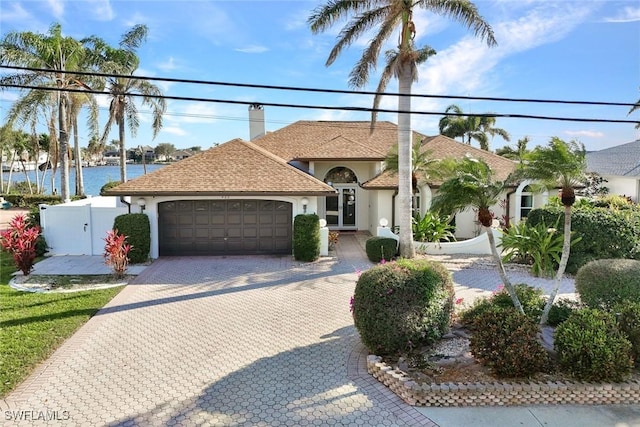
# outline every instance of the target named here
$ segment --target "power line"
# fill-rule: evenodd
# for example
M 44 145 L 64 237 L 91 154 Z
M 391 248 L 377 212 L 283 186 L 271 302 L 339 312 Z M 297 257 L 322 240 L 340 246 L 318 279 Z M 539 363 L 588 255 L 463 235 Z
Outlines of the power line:
M 580 122 L 607 123 L 617 123 L 640 124 L 640 121 L 623 119 L 609 119 L 589 118 L 546 116 L 522 114 L 498 113 L 462 114 L 427 111 L 403 111 L 391 109 L 360 107 L 299 104 L 282 103 L 255 101 L 244 101 L 223 99 L 162 95 L 154 97 L 162 99 L 199 102 L 222 103 L 240 105 L 261 105 L 275 107 L 307 109 L 330 110 L 336 110 L 358 112 L 399 113 L 407 113 L 415 115 L 434 115 L 441 116 L 445 115 L 454 116 L 468 116 L 502 118 L 512 118 Z M 112 95 L 110 92 L 84 89 L 63 88 L 4 83 L 1 86 L 25 89 L 78 93 L 88 93 L 100 95 Z M 127 93 L 128 96 L 145 97 L 146 95 L 134 93 Z
M 327 93 L 365 95 L 378 95 L 378 92 L 368 91 L 357 91 L 334 89 L 329 89 L 289 86 L 267 85 L 202 80 L 192 79 L 123 75 L 97 72 L 74 71 L 66 71 L 4 65 L 0 65 L 0 68 L 39 72 L 53 72 L 67 74 L 113 78 L 133 79 L 159 81 L 165 82 L 237 87 L 260 89 L 296 91 L 323 93 Z M 538 99 L 494 97 L 486 97 L 455 95 L 411 94 L 409 96 L 413 98 L 452 99 L 487 101 L 525 103 L 539 103 L 605 106 L 634 107 L 638 103 L 597 101 L 581 101 Z M 390 93 L 384 92 L 385 96 L 408 96 L 399 93 Z

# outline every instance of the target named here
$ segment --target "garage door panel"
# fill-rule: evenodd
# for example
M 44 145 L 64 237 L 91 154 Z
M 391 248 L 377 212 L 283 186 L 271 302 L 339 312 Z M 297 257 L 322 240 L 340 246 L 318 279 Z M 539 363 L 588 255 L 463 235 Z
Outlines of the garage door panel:
M 201 200 L 195 201 L 186 200 L 182 201 L 161 202 L 158 207 L 159 219 L 160 255 L 217 255 L 240 254 L 290 254 L 292 249 L 292 204 L 287 202 L 266 200 Z

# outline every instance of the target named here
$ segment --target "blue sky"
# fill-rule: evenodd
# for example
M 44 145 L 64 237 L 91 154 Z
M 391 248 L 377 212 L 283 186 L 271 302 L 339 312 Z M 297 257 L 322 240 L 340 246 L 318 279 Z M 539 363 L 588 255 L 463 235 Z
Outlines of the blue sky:
M 305 21 L 320 1 L 176 1 L 42 0 L 22 1 L 2 0 L 0 7 L 0 32 L 31 31 L 46 33 L 52 22 L 60 22 L 65 35 L 81 38 L 94 34 L 116 45 L 122 35 L 136 23 L 149 26 L 149 39 L 138 51 L 141 61 L 137 75 L 227 82 L 337 89 L 348 89 L 348 76 L 368 38 L 344 51 L 341 57 L 328 69 L 324 64 L 340 27 L 314 36 Z M 419 80 L 412 89 L 417 94 L 623 102 L 634 103 L 640 98 L 640 3 L 636 1 L 598 1 L 483 0 L 474 2 L 485 20 L 493 27 L 499 46 L 488 48 L 457 22 L 420 11 L 413 16 L 417 28 L 416 45 L 430 45 L 438 53 L 419 68 Z M 127 147 L 168 142 L 179 148 L 198 146 L 205 148 L 236 138 L 249 139 L 247 106 L 218 103 L 169 101 L 162 132 L 152 141 L 150 129 L 151 116 L 141 107 L 141 125 L 136 138 L 127 134 Z M 532 145 L 546 144 L 551 137 L 580 140 L 591 151 L 621 144 L 640 138 L 640 132 L 631 124 L 582 123 L 508 118 L 498 118 L 497 125 L 511 133 L 511 144 L 528 135 Z M 324 94 L 171 83 L 158 83 L 166 95 L 247 101 L 339 106 L 371 107 L 371 97 L 351 94 Z M 423 98 L 413 100 L 413 110 L 440 112 L 455 102 L 465 113 L 495 113 L 640 120 L 640 110 L 628 116 L 629 107 L 609 107 L 512 103 Z M 273 131 L 299 120 L 369 120 L 369 113 L 356 112 L 266 107 L 266 130 Z M 413 129 L 428 135 L 437 135 L 439 116 L 413 116 Z M 2 116 L 18 95 L 14 90 L 0 92 Z M 391 109 L 398 107 L 393 97 L 386 97 L 380 106 Z M 397 122 L 396 114 L 381 114 L 379 119 Z M 493 149 L 508 144 L 498 137 L 490 144 Z M 107 104 L 102 101 L 101 123 L 106 122 Z M 379 78 L 374 74 L 367 90 L 374 90 Z M 396 82 L 390 83 L 389 92 L 397 91 Z M 86 146 L 89 137 L 82 135 L 81 145 Z M 114 128 L 109 139 L 118 136 Z

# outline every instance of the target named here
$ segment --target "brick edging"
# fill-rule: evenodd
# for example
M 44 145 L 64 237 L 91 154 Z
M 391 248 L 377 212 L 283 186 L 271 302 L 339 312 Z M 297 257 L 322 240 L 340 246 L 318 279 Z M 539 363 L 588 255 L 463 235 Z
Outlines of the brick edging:
M 385 385 L 408 404 L 415 406 L 431 406 L 444 407 L 546 405 L 561 405 L 565 404 L 580 405 L 637 404 L 640 400 L 640 381 L 636 380 L 617 383 L 555 382 L 523 382 L 465 383 L 419 384 L 401 370 L 394 369 L 383 362 L 381 357 L 370 354 L 367 358 L 367 370 L 372 376 Z

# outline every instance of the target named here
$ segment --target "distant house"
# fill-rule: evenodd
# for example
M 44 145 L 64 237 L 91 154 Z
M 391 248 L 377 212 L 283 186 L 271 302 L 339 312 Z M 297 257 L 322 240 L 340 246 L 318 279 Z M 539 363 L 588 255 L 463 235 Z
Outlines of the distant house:
M 616 194 L 628 196 L 637 204 L 640 200 L 640 139 L 632 142 L 593 152 L 586 153 L 587 167 L 587 171 L 597 173 L 608 181 L 606 186 L 611 194 Z
M 190 150 L 177 150 L 170 156 L 173 160 L 177 161 L 185 159 L 192 156 L 194 153 Z
M 374 235 L 382 217 L 393 227 L 398 216 L 397 176 L 384 170 L 384 158 L 397 143 L 398 127 L 392 122 L 379 122 L 371 134 L 369 121 L 350 122 L 328 121 L 299 121 L 273 132 L 264 132 L 264 114 L 262 110 L 250 108 L 250 141 L 235 139 L 110 189 L 109 195 L 130 197 L 132 206 L 143 206 L 151 221 L 151 256 L 178 255 L 289 254 L 292 249 L 292 223 L 295 216 L 302 213 L 317 213 L 332 230 L 351 231 L 366 230 Z M 515 162 L 440 135 L 431 137 L 413 131 L 413 141 L 422 141 L 422 149 L 431 151 L 434 159 L 469 156 L 484 159 L 494 170 L 498 179 L 503 179 L 517 167 Z M 543 196 L 529 194 L 527 184 L 523 182 L 505 191 L 502 202 L 493 208 L 497 219 L 508 218 L 514 221 L 526 216 L 527 210 L 544 203 Z M 469 209 L 456 215 L 456 235 L 461 238 L 475 237 L 481 229 L 475 222 L 475 213 Z M 419 187 L 416 199 L 420 213 L 427 212 L 440 182 L 425 182 Z

